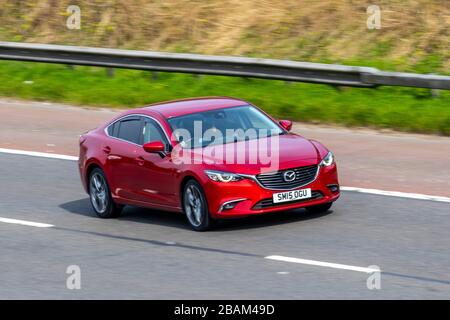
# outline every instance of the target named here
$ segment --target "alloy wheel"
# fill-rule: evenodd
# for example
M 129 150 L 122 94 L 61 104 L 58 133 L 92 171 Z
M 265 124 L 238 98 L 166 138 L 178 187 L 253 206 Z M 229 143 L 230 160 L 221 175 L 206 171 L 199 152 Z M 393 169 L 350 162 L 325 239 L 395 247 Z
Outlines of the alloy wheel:
M 91 178 L 90 183 L 90 196 L 92 204 L 94 208 L 98 213 L 102 214 L 107 210 L 108 204 L 108 199 L 106 183 L 102 175 L 98 173 L 94 173 Z
M 202 223 L 203 204 L 199 189 L 194 185 L 190 185 L 186 190 L 184 201 L 184 205 L 186 214 L 189 221 L 193 226 L 197 227 L 201 225 Z

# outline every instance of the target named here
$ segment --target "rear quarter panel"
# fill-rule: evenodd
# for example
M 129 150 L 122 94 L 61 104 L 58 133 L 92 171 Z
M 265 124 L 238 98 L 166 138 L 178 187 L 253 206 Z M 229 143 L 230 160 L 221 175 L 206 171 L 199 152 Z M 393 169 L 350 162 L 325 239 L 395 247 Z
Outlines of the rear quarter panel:
M 99 132 L 99 129 L 97 129 L 81 136 L 80 139 L 79 160 L 78 161 L 80 176 L 84 190 L 88 193 L 88 175 L 93 165 L 99 166 L 100 168 L 104 169 L 106 159 L 106 155 L 101 151 L 103 143 L 103 141 L 106 137 L 104 133 Z

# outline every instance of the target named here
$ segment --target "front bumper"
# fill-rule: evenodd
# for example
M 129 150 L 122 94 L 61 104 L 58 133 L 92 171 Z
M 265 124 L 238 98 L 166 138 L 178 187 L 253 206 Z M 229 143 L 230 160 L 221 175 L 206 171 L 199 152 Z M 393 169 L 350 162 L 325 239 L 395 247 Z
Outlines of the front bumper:
M 251 179 L 246 179 L 236 182 L 227 183 L 215 182 L 210 180 L 206 182 L 204 188 L 208 201 L 209 211 L 214 218 L 225 218 L 240 217 L 279 211 L 283 211 L 331 202 L 338 199 L 340 194 L 339 189 L 332 191 L 333 187 L 339 186 L 336 164 L 326 167 L 320 167 L 318 175 L 314 181 L 297 189 L 311 188 L 312 192 L 312 198 L 290 202 L 272 204 L 272 197 L 274 193 L 284 192 L 290 190 L 272 190 L 264 188 L 257 182 Z M 224 209 L 224 205 L 235 200 L 239 200 L 232 209 Z

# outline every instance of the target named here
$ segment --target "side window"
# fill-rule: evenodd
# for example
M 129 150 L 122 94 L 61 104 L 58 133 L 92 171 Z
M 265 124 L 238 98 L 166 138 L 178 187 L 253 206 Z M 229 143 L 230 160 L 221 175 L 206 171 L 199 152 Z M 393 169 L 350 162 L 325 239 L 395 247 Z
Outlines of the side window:
M 108 127 L 107 132 L 108 130 L 108 135 L 112 136 L 113 137 L 117 137 L 118 135 L 118 131 L 120 122 L 116 122 L 114 123 Z
M 116 123 L 116 126 L 119 125 L 117 136 L 117 138 L 121 139 L 137 144 L 139 144 L 140 140 L 141 126 L 141 119 L 139 118 L 128 118 Z M 113 128 L 113 131 L 115 131 L 115 128 Z
M 167 143 L 167 140 L 160 126 L 153 120 L 148 118 L 144 118 L 143 138 L 143 142 L 144 144 L 150 142 L 158 141 L 162 141 L 163 143 Z

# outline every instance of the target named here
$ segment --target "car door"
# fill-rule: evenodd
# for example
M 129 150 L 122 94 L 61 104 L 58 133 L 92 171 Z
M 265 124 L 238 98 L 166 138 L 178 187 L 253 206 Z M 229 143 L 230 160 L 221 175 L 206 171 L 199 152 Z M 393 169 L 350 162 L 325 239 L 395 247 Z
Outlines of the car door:
M 139 178 L 137 182 L 137 191 L 141 201 L 164 206 L 179 207 L 179 202 L 177 192 L 177 185 L 176 181 L 177 171 L 169 152 L 163 154 L 153 153 L 148 153 L 142 147 L 137 150 Z M 170 142 L 161 125 L 154 119 L 147 117 L 143 117 L 142 144 L 157 141 L 162 141 L 167 147 L 168 151 L 170 147 Z
M 127 116 L 112 124 L 107 130 L 110 137 L 102 148 L 105 153 L 107 153 L 106 168 L 110 182 L 110 187 L 113 194 L 124 199 L 135 200 L 139 199 L 136 181 L 139 179 L 139 167 L 137 161 L 137 155 L 138 149 L 141 149 L 140 143 L 143 121 L 141 116 Z

